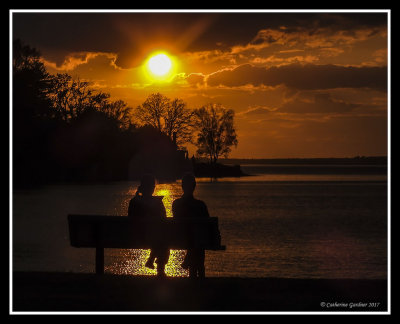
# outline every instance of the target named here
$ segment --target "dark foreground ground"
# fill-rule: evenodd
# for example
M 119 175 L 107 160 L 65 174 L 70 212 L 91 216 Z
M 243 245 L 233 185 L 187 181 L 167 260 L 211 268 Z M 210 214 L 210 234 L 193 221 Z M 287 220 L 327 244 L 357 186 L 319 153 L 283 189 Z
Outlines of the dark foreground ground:
M 322 312 L 387 312 L 387 280 L 351 280 L 305 279 L 253 278 L 207 278 L 201 281 L 194 281 L 187 278 L 169 278 L 162 280 L 155 277 L 139 277 L 107 274 L 102 276 L 90 274 L 23 272 L 14 272 L 12 286 L 13 312 L 36 311 L 44 312 L 55 311 L 88 312 L 92 311 L 101 312 L 134 312 L 138 311 L 155 312 L 163 311 L 188 312 L 206 311 L 211 312 L 263 312 L 276 311 L 289 312 L 293 311 Z

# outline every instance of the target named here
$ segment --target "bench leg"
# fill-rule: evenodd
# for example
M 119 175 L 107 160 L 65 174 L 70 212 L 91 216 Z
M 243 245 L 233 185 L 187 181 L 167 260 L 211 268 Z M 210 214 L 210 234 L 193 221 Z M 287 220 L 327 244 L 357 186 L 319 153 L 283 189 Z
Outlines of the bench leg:
M 104 274 L 104 248 L 100 247 L 97 247 L 96 250 L 96 261 L 95 259 L 96 267 L 96 274 Z

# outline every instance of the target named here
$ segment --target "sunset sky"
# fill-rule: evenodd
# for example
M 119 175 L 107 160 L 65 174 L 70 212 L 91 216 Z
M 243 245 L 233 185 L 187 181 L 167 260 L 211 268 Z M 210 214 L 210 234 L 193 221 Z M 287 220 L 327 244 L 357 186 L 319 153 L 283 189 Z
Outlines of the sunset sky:
M 141 103 L 152 93 L 159 92 L 170 98 L 181 98 L 193 109 L 208 103 L 219 103 L 234 110 L 239 143 L 229 157 L 236 158 L 345 157 L 387 155 L 388 102 L 387 97 L 388 59 L 388 12 L 337 13 L 251 12 L 246 13 L 218 12 L 152 13 L 148 12 L 110 13 L 53 13 L 14 12 L 12 16 L 12 36 L 41 51 L 47 70 L 51 73 L 65 73 L 92 82 L 93 87 L 110 94 L 113 100 L 122 99 L 134 108 Z M 162 50 L 173 59 L 174 75 L 168 82 L 155 82 L 144 73 L 143 65 L 152 53 Z

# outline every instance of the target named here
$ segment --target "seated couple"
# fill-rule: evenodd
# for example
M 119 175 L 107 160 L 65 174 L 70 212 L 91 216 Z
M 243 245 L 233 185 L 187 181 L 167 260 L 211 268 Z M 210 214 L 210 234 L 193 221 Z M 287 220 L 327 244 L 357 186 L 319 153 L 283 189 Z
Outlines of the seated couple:
M 130 201 L 128 211 L 128 217 L 133 219 L 142 218 L 162 219 L 166 217 L 166 211 L 161 198 L 153 195 L 155 188 L 155 178 L 152 174 L 147 174 L 142 177 L 141 182 L 135 195 Z M 204 202 L 194 198 L 193 193 L 196 186 L 196 182 L 195 177 L 191 174 L 185 174 L 182 179 L 182 185 L 183 193 L 182 197 L 175 200 L 172 206 L 173 216 L 177 218 L 190 217 L 198 217 L 200 218 L 209 217 L 208 211 Z M 205 253 L 204 249 L 189 249 L 181 266 L 185 269 L 189 269 L 189 277 L 195 277 L 204 278 L 205 274 L 204 261 L 205 257 Z M 170 253 L 168 248 L 155 246 L 151 251 L 149 258 L 146 263 L 146 267 L 154 269 L 154 261 L 157 265 L 157 272 L 158 276 L 165 276 L 165 266 L 168 261 Z

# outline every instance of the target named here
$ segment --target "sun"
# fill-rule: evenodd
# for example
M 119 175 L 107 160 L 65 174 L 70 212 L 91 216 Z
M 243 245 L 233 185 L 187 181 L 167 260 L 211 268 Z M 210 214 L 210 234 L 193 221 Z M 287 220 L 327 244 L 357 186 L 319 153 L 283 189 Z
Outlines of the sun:
M 178 73 L 180 66 L 179 61 L 177 57 L 163 50 L 157 50 L 159 51 L 154 51 L 148 55 L 142 66 L 143 75 L 148 83 L 159 85 L 167 84 L 173 81 Z
M 153 75 L 157 77 L 163 77 L 167 75 L 170 71 L 172 67 L 172 62 L 170 58 L 166 54 L 162 53 L 154 55 L 148 60 L 147 64 L 148 68 Z

